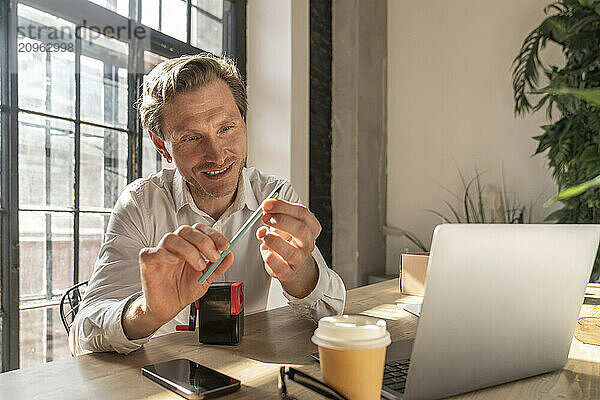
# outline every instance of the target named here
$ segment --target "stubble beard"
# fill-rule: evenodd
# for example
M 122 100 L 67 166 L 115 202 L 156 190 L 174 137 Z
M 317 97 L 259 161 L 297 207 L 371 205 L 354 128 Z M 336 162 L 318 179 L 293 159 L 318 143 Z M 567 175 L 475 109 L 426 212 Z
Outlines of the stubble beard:
M 243 172 L 243 168 L 246 164 L 246 156 L 243 163 L 238 164 L 238 160 L 234 160 L 232 168 L 238 168 L 239 170 L 237 174 L 235 187 L 230 191 L 223 194 L 218 194 L 205 189 L 193 176 L 187 181 L 190 191 L 202 198 L 213 199 L 217 199 L 230 196 L 236 192 L 239 184 L 239 180 Z M 200 175 L 203 172 L 199 172 Z

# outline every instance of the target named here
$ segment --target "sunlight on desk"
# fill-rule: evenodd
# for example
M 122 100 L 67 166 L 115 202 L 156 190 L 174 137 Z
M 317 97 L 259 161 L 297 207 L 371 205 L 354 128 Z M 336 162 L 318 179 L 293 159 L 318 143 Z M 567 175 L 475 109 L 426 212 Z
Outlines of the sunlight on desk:
M 598 345 L 585 344 L 576 338 L 573 338 L 572 344 L 569 355 L 569 359 L 591 362 L 597 361 L 600 350 L 600 346 Z M 600 284 L 589 284 L 585 293 L 584 302 L 580 311 L 579 317 L 584 317 L 597 316 L 598 310 L 598 305 L 600 305 Z M 591 338 L 595 339 L 596 334 L 590 335 L 591 332 L 587 331 L 585 339 L 589 342 Z M 582 338 L 581 333 L 576 331 L 576 336 Z M 598 330 L 600 331 L 600 326 L 598 326 Z
M 414 318 L 414 316 L 403 309 L 403 303 L 396 303 L 397 304 L 383 304 L 364 311 L 359 314 L 363 314 L 362 315 L 385 319 L 398 321 L 400 320 Z M 405 304 L 416 304 L 414 303 L 404 303 Z
M 600 351 L 600 284 L 589 284 L 585 293 L 584 302 L 581 309 L 575 332 L 575 337 L 581 342 L 595 347 Z
M 288 366 L 296 368 L 300 368 L 302 364 L 272 363 L 267 363 L 249 359 L 242 361 L 226 364 L 217 369 L 226 374 L 234 378 L 238 379 L 244 375 L 243 384 L 248 387 L 259 387 L 272 380 L 273 375 L 277 376 L 280 366 Z
M 396 298 L 393 303 L 385 303 L 361 312 L 362 315 L 397 321 L 402 320 L 409 317 L 414 318 L 414 316 L 403 309 L 403 305 L 410 304 L 422 304 L 424 298 L 420 296 L 406 295 L 400 294 L 401 297 Z
M 173 399 L 173 392 L 169 391 L 164 391 L 164 392 L 151 395 L 145 398 L 145 400 L 156 400 L 169 399 Z M 157 383 L 156 383 L 157 385 L 159 384 Z

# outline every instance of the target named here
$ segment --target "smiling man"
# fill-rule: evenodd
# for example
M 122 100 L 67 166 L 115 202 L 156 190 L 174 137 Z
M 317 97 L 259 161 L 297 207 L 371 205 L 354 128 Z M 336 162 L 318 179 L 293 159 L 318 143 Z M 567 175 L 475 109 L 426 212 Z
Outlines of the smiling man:
M 346 288 L 339 276 L 327 266 L 315 244 L 321 228 L 317 219 L 301 202 L 291 184 L 284 185 L 279 199 L 264 202 L 262 221 L 256 222 L 255 234 L 244 237 L 203 285 L 197 282 L 205 269 L 230 245 L 228 241 L 282 179 L 246 166 L 247 138 L 245 118 L 247 109 L 246 89 L 232 60 L 203 54 L 168 60 L 156 66 L 148 76 L 138 105 L 142 124 L 162 156 L 175 164 L 176 169 L 165 169 L 145 179 L 139 179 L 127 186 L 115 204 L 89 286 L 69 334 L 70 348 L 75 355 L 88 351 L 114 351 L 128 353 L 142 346 L 152 335 L 174 332 L 176 324 L 187 324 L 189 304 L 203 296 L 213 281 L 244 281 L 246 313 L 251 313 L 287 304 L 302 317 L 318 318 L 343 312 Z

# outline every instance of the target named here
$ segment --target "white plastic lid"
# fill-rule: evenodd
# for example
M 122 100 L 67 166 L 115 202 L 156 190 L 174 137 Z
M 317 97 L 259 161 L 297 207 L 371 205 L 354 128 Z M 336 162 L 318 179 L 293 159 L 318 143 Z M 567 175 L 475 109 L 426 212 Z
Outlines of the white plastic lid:
M 391 342 L 390 335 L 386 328 L 386 323 L 384 320 L 358 315 L 344 315 L 340 316 L 326 317 L 320 319 L 311 341 L 317 345 L 322 347 L 341 350 L 350 349 L 354 350 L 378 348 L 388 346 Z

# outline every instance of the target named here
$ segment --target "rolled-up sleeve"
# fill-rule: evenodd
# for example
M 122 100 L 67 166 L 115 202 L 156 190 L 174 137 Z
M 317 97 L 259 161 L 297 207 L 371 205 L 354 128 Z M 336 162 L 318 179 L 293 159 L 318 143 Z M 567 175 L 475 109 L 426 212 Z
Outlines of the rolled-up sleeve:
M 340 276 L 332 269 L 327 264 L 318 248 L 315 246 L 312 255 L 317 265 L 319 275 L 315 289 L 304 298 L 297 298 L 284 291 L 283 292 L 284 297 L 288 300 L 288 305 L 300 316 L 309 318 L 315 321 L 325 316 L 338 315 L 342 314 L 344 309 L 346 293 L 345 286 Z M 291 185 L 286 184 L 282 190 L 282 199 L 296 203 L 302 203 L 301 199 Z
M 107 229 L 105 239 L 98 256 L 93 273 L 78 312 L 69 332 L 69 346 L 74 355 L 90 352 L 114 351 L 125 354 L 137 349 L 150 339 L 129 340 L 124 333 L 121 320 L 124 310 L 129 303 L 142 293 L 138 256 L 140 249 L 147 246 L 148 240 L 144 230 L 145 225 L 143 206 L 137 201 L 136 187 L 133 183 L 120 196 L 112 212 Z

